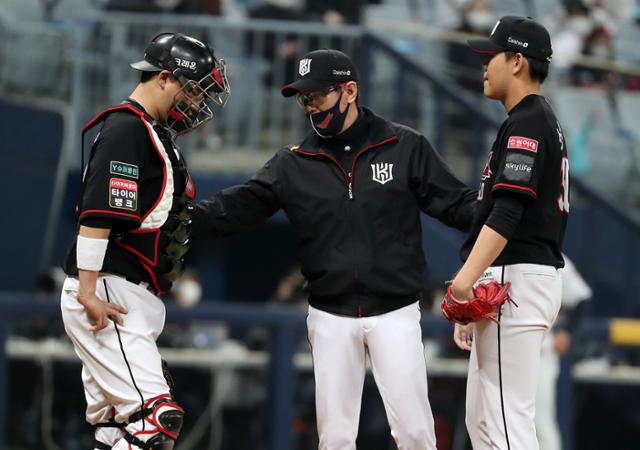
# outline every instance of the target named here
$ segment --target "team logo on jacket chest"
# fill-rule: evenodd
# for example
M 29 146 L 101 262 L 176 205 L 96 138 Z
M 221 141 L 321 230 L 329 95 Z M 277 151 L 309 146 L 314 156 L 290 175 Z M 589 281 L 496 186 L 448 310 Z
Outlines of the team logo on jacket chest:
M 393 164 L 385 163 L 377 163 L 371 164 L 372 172 L 372 179 L 377 182 L 383 185 L 393 179 L 393 174 L 392 172 Z

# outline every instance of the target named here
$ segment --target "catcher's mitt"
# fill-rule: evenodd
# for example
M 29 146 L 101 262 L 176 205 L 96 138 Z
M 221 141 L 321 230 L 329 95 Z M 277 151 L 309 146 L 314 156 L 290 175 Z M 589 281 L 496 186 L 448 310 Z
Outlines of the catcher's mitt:
M 443 299 L 441 306 L 443 314 L 447 320 L 465 325 L 471 322 L 487 319 L 499 323 L 496 318 L 498 309 L 508 300 L 516 306 L 515 302 L 509 297 L 508 293 L 510 286 L 510 282 L 500 285 L 496 280 L 484 283 L 479 283 L 473 290 L 474 298 L 467 301 L 459 301 L 453 295 L 449 286 Z

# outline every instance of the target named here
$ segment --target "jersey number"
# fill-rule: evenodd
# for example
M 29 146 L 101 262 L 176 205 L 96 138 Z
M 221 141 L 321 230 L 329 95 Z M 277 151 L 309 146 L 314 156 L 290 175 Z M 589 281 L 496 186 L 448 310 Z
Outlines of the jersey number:
M 570 206 L 569 201 L 569 161 L 567 157 L 563 157 L 561 165 L 561 180 L 562 192 L 557 201 L 560 211 L 565 214 L 569 213 Z

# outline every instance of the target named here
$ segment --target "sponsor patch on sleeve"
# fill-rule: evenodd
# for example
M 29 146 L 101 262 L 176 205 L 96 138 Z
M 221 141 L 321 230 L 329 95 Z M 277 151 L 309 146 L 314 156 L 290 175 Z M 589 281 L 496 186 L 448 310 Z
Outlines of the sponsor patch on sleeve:
M 118 161 L 110 161 L 110 173 L 115 175 L 119 175 L 131 178 L 138 179 L 139 177 L 139 169 L 137 165 L 130 164 Z
M 123 209 L 133 211 L 137 210 L 138 187 L 136 182 L 128 180 L 116 178 L 111 178 L 109 184 L 109 205 L 113 208 Z
M 527 184 L 530 182 L 535 158 L 531 155 L 515 153 L 508 153 L 503 170 L 503 178 L 508 181 L 520 184 Z
M 539 143 L 537 140 L 529 138 L 517 136 L 509 136 L 507 143 L 507 149 L 520 149 L 529 151 L 535 153 L 537 152 Z

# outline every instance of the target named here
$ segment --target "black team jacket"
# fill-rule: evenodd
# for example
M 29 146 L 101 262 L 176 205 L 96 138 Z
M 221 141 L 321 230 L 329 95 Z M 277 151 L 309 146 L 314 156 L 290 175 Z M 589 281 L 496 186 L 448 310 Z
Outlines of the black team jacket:
M 366 108 L 360 108 L 359 125 L 366 131 L 350 150 L 352 156 L 345 161 L 331 148 L 332 140 L 320 138 L 312 131 L 297 145 L 282 148 L 245 184 L 225 189 L 210 199 L 199 202 L 194 215 L 193 236 L 222 237 L 253 228 L 282 208 L 298 234 L 301 269 L 308 282 L 309 301 L 312 306 L 331 313 L 357 317 L 377 315 L 400 308 L 418 300 L 422 291 L 426 263 L 423 251 L 420 211 L 450 226 L 466 232 L 471 226 L 477 193 L 469 189 L 455 177 L 426 139 L 414 130 L 379 117 Z

